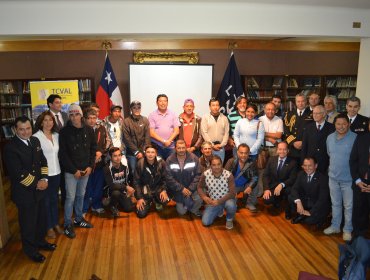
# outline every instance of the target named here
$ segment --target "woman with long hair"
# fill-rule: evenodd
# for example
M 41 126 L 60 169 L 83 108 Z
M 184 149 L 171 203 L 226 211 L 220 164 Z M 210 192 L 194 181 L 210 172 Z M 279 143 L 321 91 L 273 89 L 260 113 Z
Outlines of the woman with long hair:
M 33 135 L 40 140 L 42 150 L 47 160 L 48 166 L 48 187 L 46 190 L 45 205 L 46 203 L 47 230 L 47 238 L 56 238 L 56 235 L 55 231 L 62 235 L 63 232 L 59 225 L 58 221 L 59 217 L 58 212 L 58 194 L 61 172 L 58 155 L 59 147 L 59 135 L 56 131 L 56 122 L 53 115 L 50 111 L 44 111 L 37 119 L 35 127 L 37 132 Z

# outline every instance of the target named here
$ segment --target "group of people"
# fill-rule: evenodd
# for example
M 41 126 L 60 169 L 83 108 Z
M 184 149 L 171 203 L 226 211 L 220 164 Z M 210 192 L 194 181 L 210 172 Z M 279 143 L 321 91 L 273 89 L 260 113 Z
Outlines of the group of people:
M 4 156 L 12 186 L 12 198 L 18 209 L 23 252 L 35 262 L 42 262 L 46 259 L 38 250 L 56 250 L 56 245 L 46 241 L 44 237 L 55 238 L 58 233 L 73 239 L 76 235 L 74 227 L 90 228 L 94 227 L 86 218 L 87 211 L 100 215 L 108 211 L 114 217 L 118 217 L 121 211 L 128 212 L 135 211 L 138 218 L 145 218 L 152 207 L 161 212 L 171 199 L 176 202 L 176 210 L 179 215 L 190 214 L 201 218 L 203 226 L 209 226 L 226 212 L 226 229 L 232 229 L 237 207 L 237 198 L 251 212 L 258 212 L 258 196 L 278 214 L 282 206 L 285 210 L 285 217 L 294 224 L 303 223 L 323 225 L 331 210 L 332 216 L 331 225 L 324 230 L 325 234 L 339 233 L 344 209 L 343 240 L 348 241 L 355 235 L 365 235 L 369 223 L 370 195 L 369 119 L 358 113 L 361 104 L 357 96 L 347 99 L 347 113 L 336 113 L 336 96 L 326 96 L 321 106 L 319 94 L 312 92 L 307 98 L 303 93 L 295 97 L 296 109 L 286 113 L 281 110 L 281 96 L 274 96 L 259 114 L 256 106 L 241 95 L 235 102 L 235 110 L 226 116 L 220 112 L 220 103 L 215 97 L 209 101 L 209 113 L 201 117 L 194 113 L 195 105 L 192 99 L 185 99 L 181 116 L 168 109 L 168 97 L 163 94 L 158 95 L 156 101 L 157 109 L 147 117 L 141 116 L 141 101 L 132 101 L 130 105 L 130 115 L 123 120 L 121 105 L 112 105 L 109 115 L 103 120 L 99 119 L 99 106 L 93 103 L 83 111 L 77 103 L 70 105 L 67 113 L 61 111 L 62 101 L 60 95 L 50 95 L 47 100 L 49 109 L 37 118 L 34 132 L 31 121 L 26 116 L 18 117 L 15 121 L 16 134 L 6 147 Z M 60 228 L 58 211 L 59 187 L 64 211 L 64 228 Z M 261 148 L 268 156 L 267 164 L 261 167 L 259 161 Z

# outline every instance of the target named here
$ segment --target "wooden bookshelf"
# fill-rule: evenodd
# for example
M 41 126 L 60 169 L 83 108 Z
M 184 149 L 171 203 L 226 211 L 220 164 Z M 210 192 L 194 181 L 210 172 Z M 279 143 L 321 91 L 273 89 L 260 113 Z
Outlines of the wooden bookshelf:
M 244 91 L 249 101 L 257 104 L 260 113 L 262 111 L 265 104 L 270 101 L 273 95 L 280 95 L 282 98 L 282 106 L 284 111 L 289 111 L 295 108 L 295 96 L 299 93 L 303 93 L 306 95 L 312 92 L 316 92 L 320 97 L 322 103 L 326 94 L 335 95 L 338 99 L 338 111 L 345 111 L 345 107 L 346 99 L 356 94 L 357 76 L 353 75 L 329 75 L 325 76 L 321 75 L 241 75 Z
M 356 95 L 357 76 L 351 75 L 347 75 L 345 76 L 326 76 L 325 79 L 326 91 L 326 95 L 333 95 L 337 97 L 338 102 L 337 107 L 337 111 L 340 112 L 346 111 L 346 101 L 348 98 Z
M 10 79 L 8 80 L 0 80 L 0 145 L 1 155 L 7 141 L 13 137 L 15 133 L 14 126 L 14 121 L 16 117 L 24 115 L 28 117 L 32 120 L 32 110 L 30 88 L 30 81 L 40 81 L 41 79 L 30 79 L 22 80 Z M 48 81 L 78 80 L 79 96 L 80 104 L 82 108 L 88 107 L 93 102 L 95 102 L 95 98 L 93 82 L 92 78 L 81 77 L 75 78 L 67 78 L 59 79 L 55 78 L 51 79 L 42 79 Z

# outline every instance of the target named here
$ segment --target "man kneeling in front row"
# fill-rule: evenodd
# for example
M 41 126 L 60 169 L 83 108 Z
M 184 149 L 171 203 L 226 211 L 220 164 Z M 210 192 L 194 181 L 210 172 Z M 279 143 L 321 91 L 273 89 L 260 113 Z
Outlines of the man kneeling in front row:
M 155 202 L 156 210 L 160 212 L 169 201 L 166 189 L 165 173 L 166 169 L 165 162 L 161 158 L 157 158 L 157 151 L 155 147 L 149 144 L 145 149 L 145 154 L 144 158 L 139 159 L 137 163 L 134 175 L 134 182 L 135 194 L 137 201 L 136 207 L 137 209 L 137 216 L 140 218 L 145 218 L 148 214 L 153 203 Z
M 237 148 L 237 157 L 230 158 L 225 166 L 225 169 L 233 173 L 235 183 L 236 193 L 243 192 L 243 200 L 246 203 L 245 207 L 254 213 L 257 212 L 257 208 L 252 204 L 247 204 L 248 197 L 253 191 L 256 192 L 257 188 L 256 189 L 258 178 L 255 161 L 249 158 L 250 147 L 245 143 L 241 143 Z
M 179 215 L 185 215 L 188 211 L 199 217 L 201 216 L 200 210 L 199 210 L 202 204 L 202 200 L 197 193 L 197 187 L 201 173 L 199 163 L 199 159 L 194 154 L 187 151 L 186 148 L 186 144 L 184 140 L 177 140 L 175 147 L 175 153 L 173 153 L 166 159 L 166 182 L 169 192 L 173 197 L 176 202 L 176 209 Z
M 200 196 L 206 204 L 202 219 L 203 226 L 208 226 L 213 223 L 217 216 L 222 216 L 225 208 L 226 212 L 226 229 L 233 229 L 233 220 L 236 212 L 235 189 L 234 177 L 230 171 L 223 169 L 222 165 L 222 161 L 220 157 L 216 155 L 214 155 L 211 160 L 211 168 L 203 172 L 198 185 L 198 192 Z
M 133 208 L 132 198 L 135 192 L 134 188 L 129 185 L 129 169 L 127 165 L 122 165 L 122 153 L 119 147 L 112 147 L 109 151 L 109 155 L 111 159 L 108 165 L 104 166 L 104 174 L 105 180 L 109 188 L 110 200 L 110 209 L 114 218 L 120 216 L 118 206 L 125 212 L 131 212 Z
M 324 223 L 330 211 L 330 200 L 328 182 L 328 177 L 320 173 L 317 169 L 317 163 L 315 159 L 310 157 L 306 157 L 303 162 L 302 169 L 298 175 L 295 183 L 292 188 L 291 193 L 289 197 L 289 201 L 292 206 L 292 209 L 296 209 L 297 215 L 292 221 L 293 224 L 299 223 L 314 224 L 320 225 Z

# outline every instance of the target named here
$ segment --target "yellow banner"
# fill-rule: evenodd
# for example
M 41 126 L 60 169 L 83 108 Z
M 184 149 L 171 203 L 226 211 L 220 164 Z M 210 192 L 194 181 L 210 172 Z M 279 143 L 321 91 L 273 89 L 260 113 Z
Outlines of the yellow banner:
M 72 80 L 68 81 L 40 81 L 30 82 L 30 87 L 32 110 L 32 116 L 34 120 L 44 111 L 48 110 L 47 102 L 47 98 L 52 94 L 56 94 L 61 96 L 62 102 L 62 111 L 66 112 L 70 104 L 75 103 L 79 104 L 79 95 L 78 80 Z

